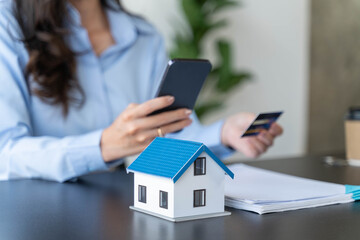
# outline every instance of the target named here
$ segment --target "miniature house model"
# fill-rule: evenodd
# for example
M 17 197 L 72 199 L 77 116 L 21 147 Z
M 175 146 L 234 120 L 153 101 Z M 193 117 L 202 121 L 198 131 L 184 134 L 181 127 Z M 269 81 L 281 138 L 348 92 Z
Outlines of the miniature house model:
M 229 212 L 224 211 L 224 187 L 225 173 L 233 178 L 234 174 L 202 143 L 164 138 L 156 138 L 126 170 L 134 173 L 134 206 L 130 207 L 132 209 L 176 222 L 204 218 L 230 215 Z

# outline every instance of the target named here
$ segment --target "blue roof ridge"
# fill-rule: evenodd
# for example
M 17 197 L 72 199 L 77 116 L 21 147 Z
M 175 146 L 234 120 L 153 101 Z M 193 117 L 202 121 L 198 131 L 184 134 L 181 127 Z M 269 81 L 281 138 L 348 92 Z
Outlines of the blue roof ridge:
M 178 174 L 182 172 L 182 171 L 185 167 L 187 170 L 188 166 L 187 166 L 189 162 L 193 160 L 193 159 L 196 155 L 200 155 L 202 153 L 198 154 L 198 152 L 201 150 L 203 150 L 204 145 L 202 142 L 201 145 L 198 149 L 189 159 L 179 170 L 172 179 L 175 181 L 173 182 L 177 182 L 174 180 L 177 179 Z M 181 176 L 183 174 L 179 175 Z
M 153 140 L 153 141 L 158 138 L 160 139 L 164 139 L 174 141 L 174 142 L 179 141 L 186 143 L 191 143 L 197 145 L 202 146 L 205 144 L 198 142 L 193 141 L 178 139 L 169 138 L 163 137 L 164 138 L 158 137 Z
M 234 179 L 234 174 L 220 159 L 206 146 L 204 146 L 204 150 L 216 163 L 217 161 L 217 163 L 225 172 L 226 173 L 233 179 Z

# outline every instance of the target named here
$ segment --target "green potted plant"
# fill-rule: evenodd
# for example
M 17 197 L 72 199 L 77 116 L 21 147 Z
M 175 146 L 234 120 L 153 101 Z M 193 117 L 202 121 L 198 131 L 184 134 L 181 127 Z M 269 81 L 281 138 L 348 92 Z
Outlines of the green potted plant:
M 171 58 L 202 58 L 204 54 L 203 44 L 210 33 L 227 26 L 227 19 L 215 20 L 215 15 L 230 7 L 234 7 L 239 5 L 238 1 L 226 0 L 181 0 L 181 8 L 184 14 L 187 27 L 175 34 L 174 45 L 170 53 Z M 251 78 L 249 72 L 239 71 L 233 68 L 232 61 L 232 45 L 227 39 L 221 38 L 217 38 L 213 47 L 216 49 L 218 57 L 217 62 L 206 82 L 195 107 L 195 111 L 200 119 L 209 113 L 218 109 L 223 106 L 224 101 L 228 96 L 230 91 L 245 81 Z

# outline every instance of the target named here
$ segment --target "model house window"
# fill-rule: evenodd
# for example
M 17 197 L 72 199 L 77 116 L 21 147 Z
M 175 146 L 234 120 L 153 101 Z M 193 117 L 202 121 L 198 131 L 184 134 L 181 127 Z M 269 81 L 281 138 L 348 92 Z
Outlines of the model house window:
M 194 190 L 194 207 L 198 207 L 205 206 L 206 202 L 206 190 L 204 189 L 200 189 L 202 190 Z
M 199 157 L 201 158 L 197 158 L 194 163 L 194 175 L 205 175 L 206 173 L 206 158 L 204 157 Z
M 159 197 L 160 199 L 159 198 L 160 207 L 163 208 L 168 209 L 168 193 L 163 191 L 160 191 Z
M 138 201 L 141 202 L 146 203 L 146 186 L 139 185 L 138 188 Z

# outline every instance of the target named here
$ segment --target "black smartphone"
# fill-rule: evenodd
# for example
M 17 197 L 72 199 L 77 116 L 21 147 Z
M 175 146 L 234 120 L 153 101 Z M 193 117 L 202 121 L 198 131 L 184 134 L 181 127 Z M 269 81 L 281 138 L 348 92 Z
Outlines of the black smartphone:
M 155 97 L 159 97 L 169 95 L 174 96 L 175 100 L 173 104 L 167 107 L 154 112 L 151 115 L 157 114 L 163 112 L 183 108 L 193 109 L 199 93 L 207 77 L 210 72 L 212 67 L 211 63 L 207 60 L 203 59 L 173 59 L 168 62 L 167 67 L 165 71 L 159 88 Z

